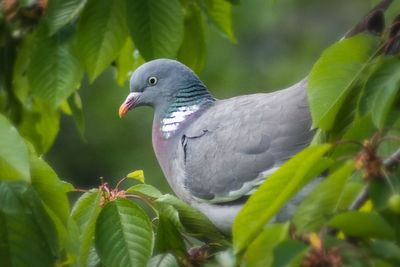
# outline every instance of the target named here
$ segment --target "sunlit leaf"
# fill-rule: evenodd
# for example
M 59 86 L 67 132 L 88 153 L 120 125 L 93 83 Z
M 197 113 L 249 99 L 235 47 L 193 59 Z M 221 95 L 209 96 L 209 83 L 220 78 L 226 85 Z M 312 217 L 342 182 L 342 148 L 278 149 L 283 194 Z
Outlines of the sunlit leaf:
M 59 129 L 59 118 L 60 120 L 59 112 L 52 109 L 50 105 L 49 105 L 37 98 L 35 98 L 29 108 L 24 109 L 23 114 L 22 121 L 19 127 L 20 132 L 22 136 L 23 136 L 34 145 L 36 152 L 40 154 L 45 154 L 49 150 L 53 143 L 58 133 Z
M 117 199 L 117 200 L 107 203 L 99 215 L 96 225 L 96 234 L 95 239 L 96 249 L 100 257 L 103 264 L 107 266 L 145 266 L 151 255 L 153 236 L 151 224 L 147 216 L 136 204 L 129 200 L 122 198 Z
M 158 198 L 162 196 L 162 193 L 156 188 L 150 185 L 146 184 L 137 184 L 133 186 L 132 186 L 126 190 L 126 193 L 142 195 L 147 196 L 153 198 Z
M 251 243 L 254 238 L 261 232 L 264 226 L 299 189 L 314 177 L 326 169 L 330 163 L 323 158 L 324 154 L 331 148 L 331 145 L 325 144 L 310 146 L 285 163 L 281 168 L 266 179 L 266 180 L 252 196 L 251 196 L 237 216 L 233 225 L 233 241 L 234 249 L 237 253 L 242 250 Z
M 79 249 L 80 245 L 79 238 L 80 232 L 79 234 L 79 229 L 72 217 L 69 217 L 67 223 L 66 227 L 66 231 L 64 234 L 64 229 L 61 229 L 57 228 L 60 238 L 60 242 L 64 242 L 61 244 L 65 250 L 65 263 L 68 264 L 76 263 L 77 262 L 77 258 L 79 254 Z
M 80 59 L 89 74 L 91 83 L 99 76 L 112 61 L 116 59 L 127 38 L 128 34 L 125 18 L 126 19 L 125 1 L 115 0 L 89 0 L 81 16 L 77 28 L 76 41 Z
M 75 19 L 82 10 L 86 4 L 87 0 L 52 0 L 48 2 L 46 10 L 46 21 L 49 28 L 49 34 L 52 35 L 65 25 Z
M 265 230 L 260 234 L 257 237 L 249 246 L 246 252 L 245 258 L 247 266 L 262 267 L 271 266 L 274 260 L 273 255 L 274 248 L 282 241 L 287 237 L 288 232 L 289 228 L 289 223 L 283 224 L 276 224 L 272 225 Z
M 177 57 L 179 61 L 183 63 L 194 71 L 198 74 L 201 72 L 205 65 L 206 61 L 206 43 L 202 16 L 199 8 L 196 4 L 191 4 L 185 15 L 184 24 L 184 38 Z
M 306 233 L 313 232 L 318 232 L 321 226 L 328 221 L 330 216 L 332 216 L 339 206 L 338 205 L 344 192 L 344 187 L 346 182 L 354 168 L 354 161 L 349 161 L 319 184 L 306 198 L 297 208 L 293 219 L 296 229 L 299 233 L 306 232 Z
M 400 60 L 396 57 L 382 59 L 383 61 L 369 79 L 365 86 L 363 93 L 360 100 L 360 112 L 362 115 L 367 113 L 371 114 L 372 119 L 377 128 L 381 128 L 384 126 L 387 116 L 395 100 L 396 95 L 400 88 Z
M 47 103 L 52 109 L 57 109 L 75 90 L 80 81 L 83 76 L 83 71 L 73 49 L 72 40 L 68 36 L 63 38 L 57 36 L 47 37 L 47 32 L 40 28 L 37 33 L 36 40 L 37 44 L 33 50 L 27 73 L 29 84 L 32 94 L 38 97 Z
M 376 238 L 388 239 L 390 240 L 395 238 L 394 230 L 378 213 L 372 212 L 368 212 L 350 211 L 335 216 L 335 217 L 330 220 L 330 225 L 338 229 L 351 236 L 357 237 Z
M 127 175 L 126 177 L 129 178 L 134 179 L 142 183 L 144 183 L 144 179 L 145 179 L 144 177 L 143 170 L 139 170 L 132 172 Z
M 143 57 L 148 61 L 157 58 L 175 58 L 182 41 L 184 32 L 183 25 L 183 14 L 181 6 L 178 0 L 138 0 L 134 1 L 127 1 L 127 18 L 131 36 L 135 45 L 138 49 Z
M 41 199 L 60 219 L 66 226 L 68 219 L 70 210 L 69 209 L 69 201 L 67 197 L 66 193 L 69 188 L 59 179 L 57 175 L 53 170 L 43 159 L 32 156 L 30 157 L 31 173 L 31 181 L 32 185 L 38 193 Z
M 122 87 L 134 70 L 145 62 L 145 61 L 141 56 L 138 50 L 134 48 L 134 45 L 131 38 L 129 36 L 121 50 L 120 54 L 116 61 L 117 69 L 117 83 Z
M 117 69 L 117 83 L 121 86 L 123 86 L 128 77 L 129 73 L 134 70 L 134 61 L 135 63 L 134 54 L 134 45 L 131 38 L 129 37 L 128 37 L 125 42 L 121 50 L 121 52 L 119 56 L 116 61 Z
M 180 266 L 178 262 L 175 257 L 171 254 L 169 253 L 165 253 L 167 254 L 160 254 L 155 256 L 151 258 L 147 264 L 147 267 L 178 267 Z
M 81 243 L 79 252 L 78 261 L 80 266 L 87 266 L 87 262 L 90 249 L 93 243 L 94 238 L 96 221 L 99 214 L 101 210 L 100 203 L 101 192 L 96 190 L 91 193 L 86 193 L 81 196 L 77 201 L 74 206 L 71 214 L 78 226 L 80 231 L 80 237 L 79 242 Z
M 0 113 L 0 176 L 0 180 L 17 180 L 21 179 L 26 181 L 30 181 L 29 159 L 28 152 L 25 144 L 23 140 L 20 136 L 17 131 L 5 117 Z
M 308 82 L 308 96 L 313 123 L 313 127 L 318 127 L 329 131 L 333 126 L 337 115 L 340 109 L 352 90 L 353 86 L 358 82 L 364 71 L 368 66 L 373 56 L 377 51 L 379 43 L 376 37 L 369 35 L 360 35 L 344 40 L 333 45 L 326 50 L 324 52 L 311 71 Z
M 204 0 L 207 11 L 207 12 L 211 18 L 212 21 L 216 24 L 218 29 L 229 38 L 232 42 L 236 42 L 236 40 L 232 29 L 231 10 L 231 3 L 225 0 Z
M 188 234 L 193 235 L 199 238 L 210 242 L 214 242 L 222 244 L 228 244 L 225 238 L 206 216 L 199 211 L 189 205 L 181 200 L 171 195 L 167 194 L 155 200 L 156 202 L 168 204 L 174 207 L 178 212 L 180 220 L 182 224 L 185 228 Z

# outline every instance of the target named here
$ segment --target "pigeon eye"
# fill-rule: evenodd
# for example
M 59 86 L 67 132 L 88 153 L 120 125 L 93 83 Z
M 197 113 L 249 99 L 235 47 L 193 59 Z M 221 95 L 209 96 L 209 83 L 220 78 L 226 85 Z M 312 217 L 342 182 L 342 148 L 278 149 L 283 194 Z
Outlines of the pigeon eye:
M 148 79 L 148 83 L 153 86 L 154 85 L 156 85 L 158 80 L 157 79 L 157 78 L 153 76 Z

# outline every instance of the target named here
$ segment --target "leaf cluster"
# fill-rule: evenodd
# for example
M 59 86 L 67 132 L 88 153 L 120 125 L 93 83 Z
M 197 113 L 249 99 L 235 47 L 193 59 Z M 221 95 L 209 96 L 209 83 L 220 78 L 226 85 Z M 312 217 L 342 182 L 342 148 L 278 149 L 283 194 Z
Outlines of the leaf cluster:
M 308 78 L 308 97 L 313 123 L 316 133 L 313 144 L 288 161 L 276 172 L 270 176 L 250 198 L 235 220 L 233 227 L 233 250 L 247 266 L 397 266 L 399 262 L 400 242 L 399 213 L 397 209 L 400 190 L 400 178 L 397 166 L 400 141 L 399 137 L 400 62 L 397 50 L 393 55 L 383 48 L 396 46 L 391 35 L 375 36 L 364 33 L 339 42 L 326 49 L 314 66 Z M 294 206 L 293 217 L 287 216 L 290 212 L 290 205 Z M 394 159 L 397 163 L 393 165 L 388 163 Z
M 314 66 L 308 78 L 308 97 L 315 135 L 313 144 L 285 163 L 279 170 L 269 177 L 249 199 L 234 221 L 232 239 L 221 234 L 204 215 L 184 202 L 145 183 L 142 171 L 135 171 L 126 177 L 141 182 L 125 190 L 119 189 L 120 183 L 113 189 L 106 182 L 91 190 L 80 190 L 61 180 L 41 156 L 49 150 L 58 132 L 60 113 L 72 115 L 82 133 L 84 126 L 81 101 L 77 90 L 86 72 L 92 82 L 111 64 L 117 69 L 117 82 L 123 84 L 132 70 L 145 61 L 160 57 L 177 58 L 199 73 L 204 66 L 206 53 L 204 27 L 210 23 L 231 40 L 235 42 L 230 16 L 232 1 L 220 0 L 65 0 L 33 1 L 6 1 L 0 20 L 2 30 L 0 38 L 1 61 L 0 84 L 0 257 L 4 266 L 216 266 L 398 266 L 400 262 L 400 211 L 399 134 L 400 64 L 398 47 L 399 33 L 395 23 L 383 36 L 360 35 L 335 43 L 324 52 Z M 74 204 L 71 212 L 67 192 L 85 191 Z M 393 7 L 398 14 L 399 6 L 397 2 Z
M 231 19 L 231 2 L 223 0 L 111 0 L 33 0 L 27 1 L 7 0 L 0 3 L 0 184 L 0 257 L 4 266 L 46 266 L 95 265 L 98 260 L 97 252 L 105 265 L 145 266 L 154 250 L 158 253 L 170 252 L 170 243 L 183 257 L 186 253 L 181 235 L 199 234 L 222 243 L 223 237 L 213 227 L 206 233 L 197 229 L 210 223 L 204 216 L 172 196 L 140 196 L 154 200 L 153 208 L 157 206 L 157 218 L 153 223 L 137 204 L 115 194 L 112 201 L 103 197 L 102 190 L 94 190 L 82 196 L 75 204 L 71 212 L 67 193 L 75 190 L 73 186 L 61 180 L 43 158 L 51 147 L 59 131 L 60 115 L 72 116 L 83 138 L 85 125 L 81 100 L 78 90 L 86 73 L 91 83 L 109 66 L 115 68 L 117 75 L 116 80 L 120 85 L 124 84 L 133 70 L 146 61 L 157 58 L 177 58 L 197 72 L 201 72 L 206 60 L 206 27 L 211 24 L 224 36 L 234 42 Z M 151 261 L 160 263 L 176 262 L 175 258 L 169 255 Z M 155 191 L 145 186 L 135 188 L 131 195 L 137 196 L 139 192 Z M 122 241 L 114 251 L 109 234 Z M 189 225 L 188 231 L 182 226 L 179 231 L 173 227 L 181 224 L 179 216 L 182 216 L 182 225 Z M 127 175 L 134 178 L 143 177 L 142 171 Z M 159 238 L 153 239 L 154 233 L 159 227 Z M 170 239 L 170 233 L 176 234 L 176 238 Z M 121 257 L 113 255 L 118 250 Z

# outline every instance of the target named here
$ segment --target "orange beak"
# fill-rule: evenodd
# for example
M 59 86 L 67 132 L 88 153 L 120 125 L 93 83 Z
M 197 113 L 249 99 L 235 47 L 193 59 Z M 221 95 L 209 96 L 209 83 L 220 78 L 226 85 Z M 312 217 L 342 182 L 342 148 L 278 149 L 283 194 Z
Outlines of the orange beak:
M 127 97 L 123 104 L 120 106 L 119 111 L 119 117 L 122 118 L 128 111 L 136 106 L 138 102 L 137 102 L 140 97 L 142 93 L 143 92 L 131 92 Z
M 128 104 L 124 103 L 120 106 L 119 111 L 119 117 L 122 118 L 129 110 L 130 106 Z

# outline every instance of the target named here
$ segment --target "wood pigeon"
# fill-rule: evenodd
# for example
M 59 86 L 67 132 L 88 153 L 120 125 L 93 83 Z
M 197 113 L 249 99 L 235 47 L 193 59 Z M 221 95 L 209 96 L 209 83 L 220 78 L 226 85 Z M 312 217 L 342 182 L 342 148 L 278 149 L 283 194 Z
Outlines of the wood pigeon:
M 239 96 L 227 99 L 219 100 L 213 97 L 199 78 L 192 70 L 177 61 L 168 59 L 158 59 L 146 63 L 135 70 L 130 81 L 130 93 L 118 111 L 121 117 L 133 108 L 146 105 L 154 107 L 154 118 L 152 132 L 152 141 L 155 154 L 167 180 L 177 196 L 202 212 L 222 231 L 229 234 L 235 217 L 247 199 L 269 175 L 279 168 L 282 164 L 307 146 L 313 138 L 314 132 L 311 128 L 311 118 L 306 94 L 307 78 L 288 88 L 270 93 L 263 93 Z M 300 201 L 310 189 L 300 191 L 294 203 Z M 294 212 L 286 210 L 281 217 L 287 220 L 287 215 Z M 366 29 L 364 28 L 349 32 L 348 36 Z

